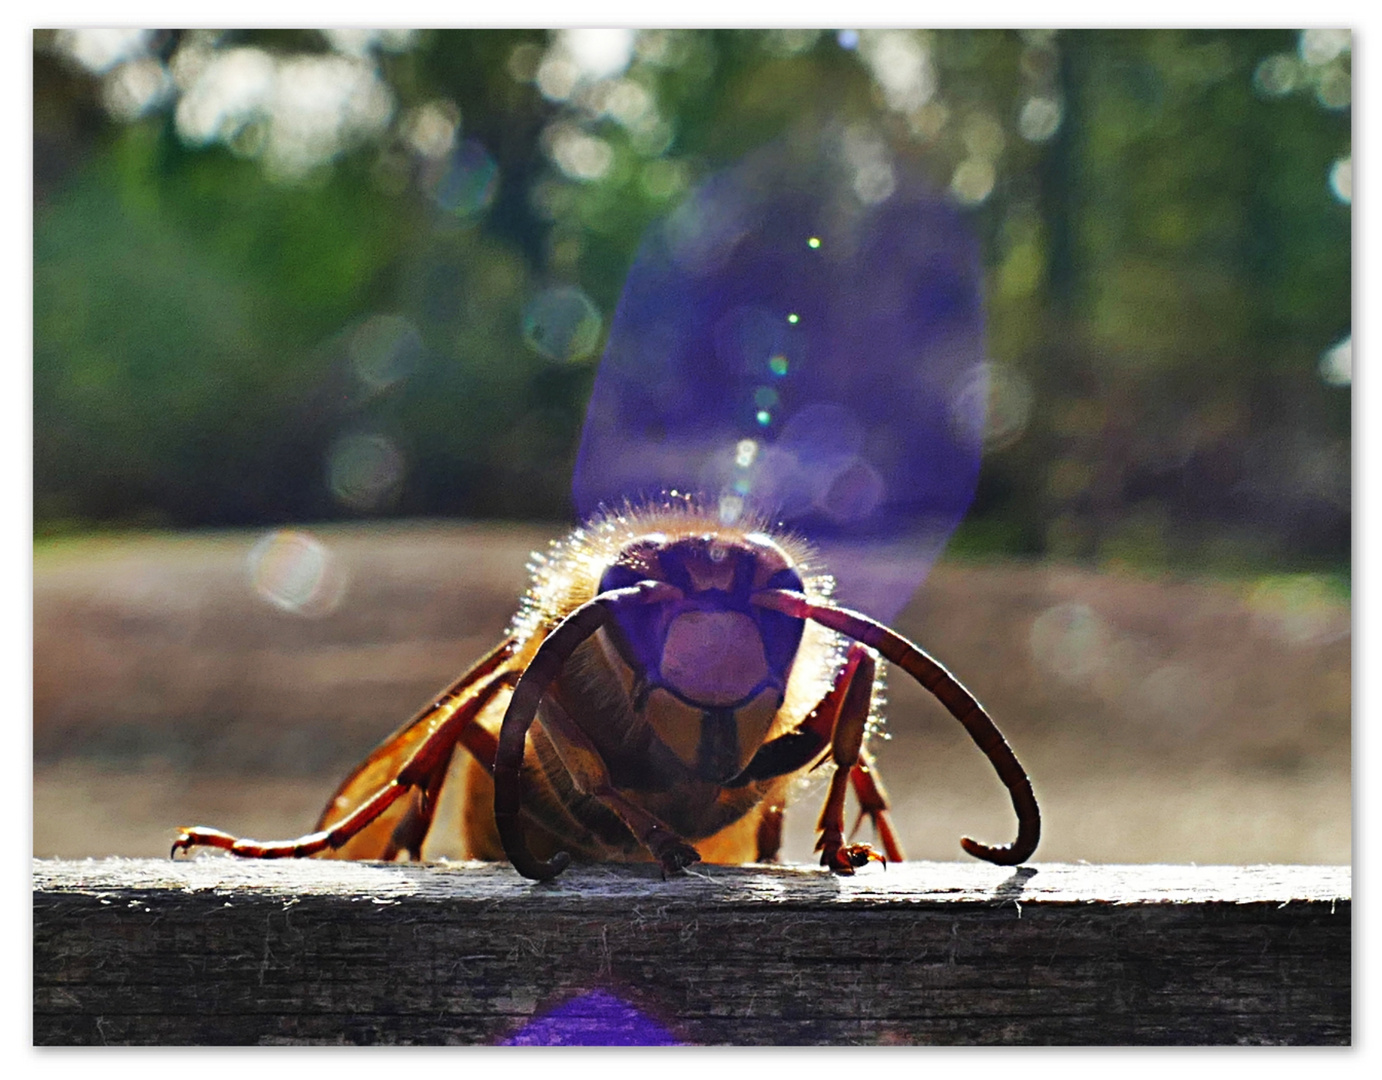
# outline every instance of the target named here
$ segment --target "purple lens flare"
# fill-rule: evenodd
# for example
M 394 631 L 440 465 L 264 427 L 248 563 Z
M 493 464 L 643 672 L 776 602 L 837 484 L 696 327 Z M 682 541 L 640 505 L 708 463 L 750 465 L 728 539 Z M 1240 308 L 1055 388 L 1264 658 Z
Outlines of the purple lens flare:
M 597 989 L 577 996 L 534 1019 L 513 1035 L 502 1041 L 501 1045 L 580 1046 L 650 1046 L 679 1045 L 674 1035 L 634 1007 L 608 991 Z
M 673 490 L 698 496 L 728 524 L 756 512 L 803 535 L 817 546 L 837 579 L 840 602 L 888 620 L 908 601 L 971 502 L 978 473 L 986 402 L 981 274 L 977 243 L 958 210 L 929 188 L 909 163 L 874 152 L 863 167 L 852 164 L 848 136 L 828 131 L 807 142 L 776 142 L 701 185 L 683 206 L 645 236 L 620 300 L 589 405 L 572 489 L 580 514 Z

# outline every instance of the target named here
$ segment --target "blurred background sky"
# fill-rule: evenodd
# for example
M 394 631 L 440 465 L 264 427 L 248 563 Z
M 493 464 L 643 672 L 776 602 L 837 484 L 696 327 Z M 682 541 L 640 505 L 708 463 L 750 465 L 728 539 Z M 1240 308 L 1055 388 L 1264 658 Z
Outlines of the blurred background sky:
M 285 527 L 383 526 L 396 518 L 510 522 L 524 545 L 573 521 L 569 482 L 590 387 L 628 266 L 643 231 L 706 177 L 802 121 L 843 121 L 890 151 L 923 156 L 935 184 L 966 214 L 982 245 L 988 311 L 989 413 L 977 499 L 949 549 L 951 559 L 1102 575 L 1035 601 L 1001 571 L 963 584 L 993 598 L 993 625 L 1022 612 L 1010 709 L 1030 706 L 1053 672 L 1086 694 L 1094 724 L 1198 701 L 1192 726 L 1172 738 L 1188 760 L 1213 741 L 1207 725 L 1244 732 L 1276 708 L 1282 724 L 1257 737 L 1253 768 L 1298 773 L 1321 729 L 1341 756 L 1344 814 L 1292 857 L 1338 859 L 1347 846 L 1352 498 L 1352 39 L 1346 30 L 792 30 L 707 31 L 40 31 L 33 35 L 33 520 L 35 547 L 35 762 L 56 761 L 96 724 L 75 680 L 147 633 L 172 637 L 110 674 L 120 715 L 206 712 L 158 685 L 174 638 L 230 647 L 249 615 L 204 615 L 188 585 L 149 584 L 176 559 L 149 555 L 116 586 L 109 567 L 45 592 L 66 552 L 92 552 L 88 538 L 243 528 L 226 565 L 278 607 L 321 617 L 342 601 L 329 546 Z M 1153 601 L 1123 585 L 1167 576 L 1225 590 Z M 326 640 L 321 618 L 283 631 L 292 648 Z M 425 603 L 406 589 L 389 595 L 391 627 Z M 102 754 L 138 759 L 146 742 L 112 742 L 107 714 Z M 1271 700 L 1264 680 L 1290 672 L 1301 698 Z M 1156 660 L 1145 645 L 1170 624 L 1187 631 Z M 405 702 L 370 718 L 378 738 L 417 702 Z M 124 587 L 123 612 L 104 623 L 90 613 Z M 1196 660 L 1230 644 L 1240 649 L 1213 674 Z M 382 617 L 341 633 L 383 641 Z M 976 626 L 969 643 L 982 658 L 994 637 Z M 1134 747 L 1148 729 L 1135 723 L 1113 734 Z M 62 653 L 82 633 L 105 634 L 101 644 Z M 1139 671 L 1138 691 L 1109 674 Z

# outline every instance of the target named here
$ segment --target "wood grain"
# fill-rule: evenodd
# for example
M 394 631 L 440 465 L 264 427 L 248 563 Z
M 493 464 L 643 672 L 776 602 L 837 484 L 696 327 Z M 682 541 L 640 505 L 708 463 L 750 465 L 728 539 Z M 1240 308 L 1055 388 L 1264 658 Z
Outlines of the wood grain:
M 575 867 L 551 883 L 534 886 L 505 866 L 242 861 L 206 856 L 192 860 L 34 861 L 34 1042 L 39 1045 L 90 1044 L 645 1042 L 752 1045 L 919 1043 L 1086 1044 L 1350 1043 L 1351 1037 L 1351 881 L 1348 867 L 1031 866 L 1014 870 L 972 863 L 904 863 L 842 879 L 805 867 L 710 867 L 664 882 L 652 866 Z

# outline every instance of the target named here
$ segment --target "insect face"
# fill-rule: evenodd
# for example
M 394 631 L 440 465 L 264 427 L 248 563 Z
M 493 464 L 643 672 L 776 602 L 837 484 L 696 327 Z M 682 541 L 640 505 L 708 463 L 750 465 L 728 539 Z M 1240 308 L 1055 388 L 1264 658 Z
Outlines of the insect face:
M 660 533 L 634 539 L 600 577 L 600 593 L 652 581 L 673 587 L 668 600 L 618 610 L 597 637 L 610 663 L 625 675 L 632 703 L 655 733 L 697 779 L 724 784 L 743 771 L 765 738 L 782 703 L 804 629 L 801 621 L 752 603 L 764 589 L 802 590 L 802 579 L 783 550 L 765 534 L 725 535 L 709 533 L 672 539 Z

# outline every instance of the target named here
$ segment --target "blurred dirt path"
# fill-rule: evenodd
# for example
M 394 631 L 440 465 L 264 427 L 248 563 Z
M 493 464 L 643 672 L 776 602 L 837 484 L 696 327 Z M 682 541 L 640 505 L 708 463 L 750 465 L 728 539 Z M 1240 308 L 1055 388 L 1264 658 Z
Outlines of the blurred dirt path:
M 542 528 L 450 523 L 309 529 L 326 562 L 288 563 L 258 584 L 297 587 L 314 571 L 336 576 L 309 618 L 274 605 L 257 589 L 247 563 L 263 532 L 82 540 L 43 548 L 34 564 L 34 853 L 38 855 L 162 855 L 176 825 L 200 822 L 262 837 L 290 836 L 307 829 L 336 782 L 420 703 L 499 638 L 526 581 L 525 563 L 554 533 Z M 1350 856 L 1350 611 L 1309 579 L 1233 584 L 1142 578 L 1049 565 L 941 563 L 897 624 L 957 673 L 989 708 L 1032 775 L 1047 820 L 1039 860 L 1347 863 Z M 1011 809 L 987 765 L 956 725 L 915 686 L 894 676 L 889 682 L 889 740 L 876 745 L 904 841 L 913 857 L 956 859 L 961 832 L 994 842 L 1010 839 Z M 819 795 L 811 793 L 789 819 L 788 856 L 807 858 Z

